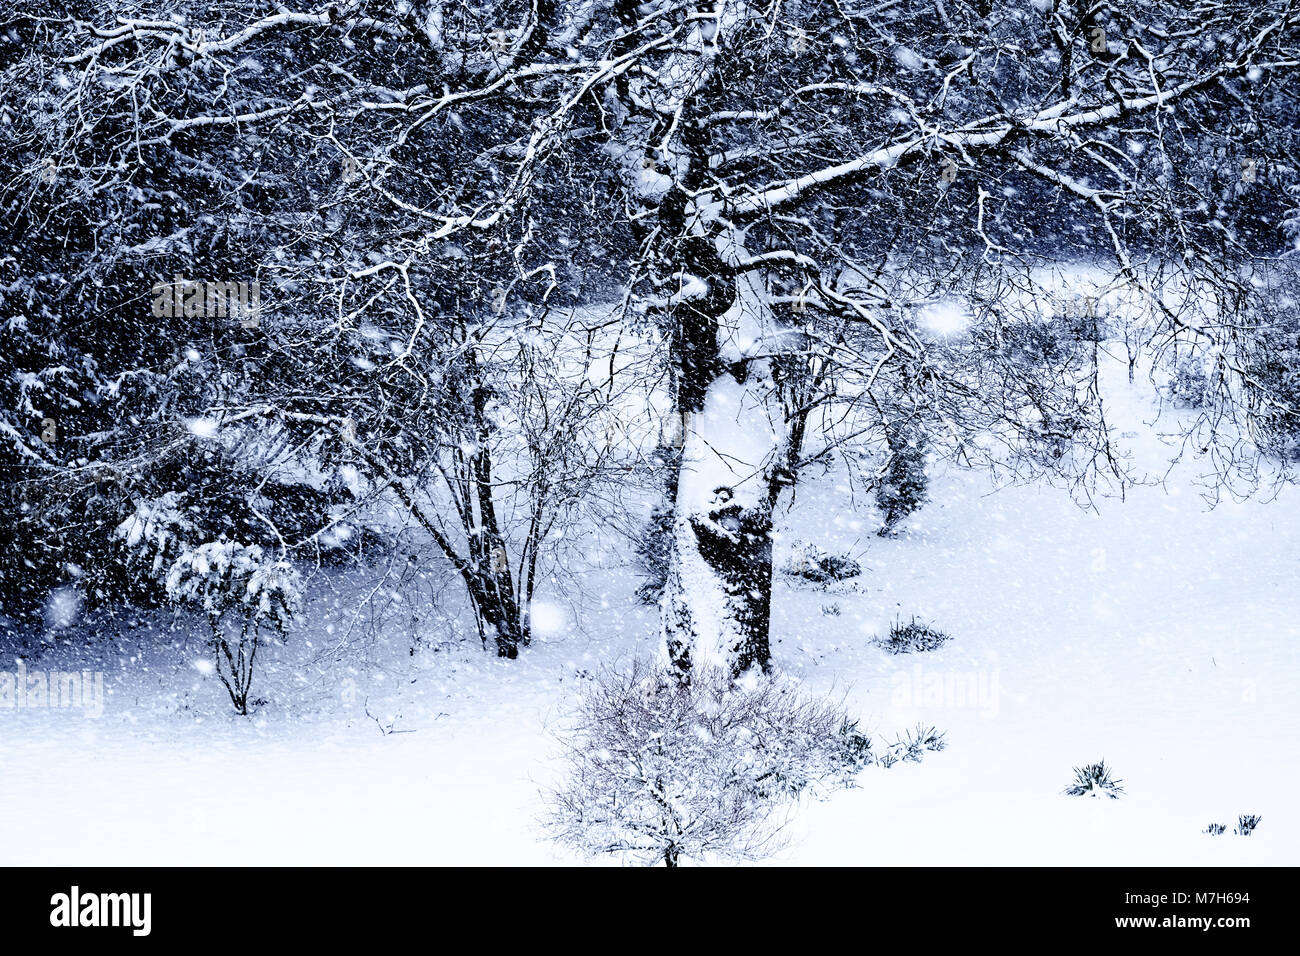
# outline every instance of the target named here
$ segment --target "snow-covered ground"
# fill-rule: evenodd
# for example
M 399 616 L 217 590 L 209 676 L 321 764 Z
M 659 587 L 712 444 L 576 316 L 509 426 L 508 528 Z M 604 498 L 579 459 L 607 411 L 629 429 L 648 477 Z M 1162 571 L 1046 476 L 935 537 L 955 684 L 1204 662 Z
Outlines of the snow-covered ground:
M 1300 493 L 1289 487 L 1273 500 L 1226 501 L 1208 510 L 1195 483 L 1197 463 L 1183 463 L 1167 479 L 1082 511 L 1062 488 L 996 487 L 987 474 L 937 466 L 928 504 L 896 539 L 878 539 L 874 512 L 854 509 L 839 475 L 809 476 L 785 522 L 780 553 L 798 538 L 853 553 L 865 566 L 861 577 L 826 589 L 781 576 L 773 599 L 776 665 L 816 690 L 841 694 L 866 729 L 889 738 L 921 721 L 947 732 L 948 748 L 917 763 L 865 770 L 856 788 L 801 807 L 791 826 L 792 842 L 772 862 L 798 864 L 1294 864 L 1300 860 L 1294 745 L 1300 726 Z M 102 622 L 91 648 L 49 631 L 50 646 L 28 669 L 106 671 L 107 701 L 97 720 L 74 710 L 0 710 L 0 864 L 546 864 L 575 861 L 540 838 L 541 791 L 559 770 L 552 733 L 588 674 L 607 663 L 655 652 L 655 613 L 635 602 L 636 577 L 622 556 L 583 576 L 586 598 L 541 607 L 539 637 L 517 662 L 500 661 L 479 650 L 454 583 L 434 575 L 423 590 L 393 588 L 379 576 L 317 577 L 306 624 L 286 645 L 263 650 L 253 694 L 269 701 L 248 718 L 235 717 L 215 677 L 204 672 L 202 633 L 160 630 L 145 656 L 124 659 Z M 1139 466 L 1161 476 L 1168 453 L 1147 423 L 1154 407 L 1150 384 L 1129 385 L 1116 365 L 1106 370 L 1107 408 Z M 932 653 L 890 656 L 869 642 L 895 618 L 916 614 L 951 634 L 951 643 Z M 1104 757 L 1123 781 L 1124 798 L 1106 802 L 1062 796 L 1075 766 Z M 1249 840 L 1231 833 L 1238 813 L 1261 813 L 1263 821 Z M 430 588 L 442 588 L 440 611 L 427 610 Z M 357 617 L 362 597 L 378 585 L 379 597 Z M 1219 838 L 1200 832 L 1212 821 L 1229 825 Z M 60 607 L 51 624 L 68 623 L 73 609 Z

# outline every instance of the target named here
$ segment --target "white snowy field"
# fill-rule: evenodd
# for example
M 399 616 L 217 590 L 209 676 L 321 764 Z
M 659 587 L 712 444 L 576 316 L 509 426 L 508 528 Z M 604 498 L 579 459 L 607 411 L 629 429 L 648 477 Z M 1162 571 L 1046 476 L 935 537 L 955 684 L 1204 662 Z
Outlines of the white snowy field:
M 864 770 L 856 788 L 798 807 L 787 846 L 771 862 L 791 864 L 1297 864 L 1300 860 L 1295 740 L 1300 729 L 1300 489 L 1286 488 L 1275 499 L 1205 505 L 1194 462 L 1180 465 L 1165 480 L 1083 511 L 1061 488 L 995 486 L 987 474 L 937 466 L 928 504 L 895 540 L 875 537 L 875 512 L 854 506 L 836 476 L 809 477 L 785 523 L 779 556 L 798 538 L 852 553 L 865 567 L 860 577 L 825 589 L 780 576 L 774 595 L 773 639 L 777 667 L 814 690 L 840 693 L 866 729 L 889 739 L 920 721 L 946 732 L 948 747 L 919 763 Z M 28 670 L 104 670 L 109 696 L 98 720 L 69 709 L 0 710 L 0 864 L 548 864 L 577 862 L 542 839 L 540 792 L 559 771 L 552 734 L 590 671 L 656 651 L 655 613 L 634 601 L 637 578 L 623 558 L 585 576 L 586 597 L 540 607 L 541 635 L 517 662 L 498 661 L 477 647 L 454 583 L 439 580 L 446 611 L 421 610 L 429 592 L 382 600 L 375 629 L 347 628 L 374 579 L 319 582 L 305 623 L 286 646 L 263 649 L 253 693 L 268 700 L 249 718 L 235 717 L 216 678 L 202 671 L 202 633 L 159 633 L 146 656 L 123 659 L 111 639 L 98 638 L 93 653 L 58 632 Z M 1104 382 L 1109 413 L 1140 466 L 1162 476 L 1168 452 L 1154 436 L 1151 386 L 1111 366 Z M 869 642 L 896 618 L 916 614 L 952 635 L 951 643 L 932 653 L 891 656 Z M 1106 802 L 1062 796 L 1074 766 L 1103 758 L 1123 781 L 1124 797 Z M 1250 839 L 1231 834 L 1241 812 L 1264 817 Z M 1229 825 L 1223 837 L 1201 833 L 1211 821 Z

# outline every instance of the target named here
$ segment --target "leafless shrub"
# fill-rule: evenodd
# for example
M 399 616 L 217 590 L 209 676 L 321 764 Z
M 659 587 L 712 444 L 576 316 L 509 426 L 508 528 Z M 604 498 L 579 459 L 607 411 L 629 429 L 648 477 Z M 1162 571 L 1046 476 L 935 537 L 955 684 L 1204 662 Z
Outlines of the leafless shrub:
M 569 778 L 549 799 L 548 831 L 555 841 L 589 855 L 611 854 L 648 865 L 677 866 L 681 857 L 753 860 L 779 850 L 793 800 L 804 794 L 820 795 L 851 785 L 856 771 L 872 762 L 870 742 L 836 703 L 806 695 L 789 683 L 767 677 L 733 682 L 725 673 L 694 671 L 688 684 L 680 682 L 670 673 L 640 662 L 624 673 L 605 671 L 592 682 L 571 726 L 561 737 L 567 753 Z

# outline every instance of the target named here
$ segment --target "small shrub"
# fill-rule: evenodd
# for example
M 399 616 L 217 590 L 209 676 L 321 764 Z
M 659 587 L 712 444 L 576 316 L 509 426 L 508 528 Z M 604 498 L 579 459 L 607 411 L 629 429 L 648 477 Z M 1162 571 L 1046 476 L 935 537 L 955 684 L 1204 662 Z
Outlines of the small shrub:
M 811 543 L 795 542 L 790 559 L 784 570 L 787 574 L 819 583 L 843 580 L 859 575 L 862 569 L 860 563 L 847 555 L 833 555 Z
M 1241 836 L 1250 836 L 1263 818 L 1259 815 L 1253 814 L 1241 814 L 1239 817 L 1238 826 L 1234 833 Z
M 1285 334 L 1275 333 L 1269 336 L 1259 358 L 1248 365 L 1248 370 L 1259 391 L 1257 416 L 1260 448 L 1267 453 L 1291 461 L 1300 460 L 1300 331 L 1292 329 Z
M 263 627 L 282 637 L 301 602 L 301 581 L 289 562 L 268 557 L 260 547 L 222 539 L 184 550 L 166 574 L 166 593 L 179 604 L 202 611 L 207 617 L 217 676 L 228 693 L 238 715 L 247 715 L 256 658 Z M 231 635 L 226 624 L 233 623 L 236 636 Z
M 1111 777 L 1112 770 L 1106 766 L 1104 760 L 1095 763 L 1073 768 L 1077 779 L 1063 792 L 1068 795 L 1099 797 L 1103 795 L 1115 800 L 1125 791 L 1121 785 L 1122 781 Z
M 871 742 L 835 704 L 802 694 L 790 684 L 764 677 L 734 683 L 727 674 L 696 668 L 687 685 L 673 672 L 638 664 L 627 673 L 602 672 L 586 689 L 573 727 L 560 735 L 567 752 L 568 780 L 550 796 L 547 827 L 554 840 L 588 854 L 612 854 L 652 865 L 678 866 L 681 858 L 758 859 L 778 848 L 791 799 L 851 785 L 857 771 L 872 761 Z
M 950 636 L 927 623 L 913 616 L 909 622 L 905 623 L 898 619 L 893 623 L 887 636 L 875 639 L 877 645 L 894 654 L 932 651 L 942 646 L 950 640 Z
M 1223 834 L 1226 830 L 1226 825 L 1219 823 L 1211 823 L 1201 832 L 1208 834 L 1218 836 Z
M 839 604 L 835 603 L 821 604 L 821 613 L 825 616 L 837 617 L 841 615 L 841 608 Z
M 1177 365 L 1164 390 L 1176 407 L 1187 409 L 1202 409 L 1211 403 L 1214 389 L 1213 382 L 1202 361 L 1198 358 L 1183 358 Z
M 844 719 L 838 732 L 839 745 L 842 749 L 841 759 L 846 766 L 855 771 L 870 765 L 876 761 L 870 737 L 859 730 L 857 721 Z
M 1018 364 L 1026 366 L 1060 366 L 1072 364 L 1081 351 L 1080 343 L 1069 322 L 1051 322 L 1034 319 L 1029 321 L 1012 321 L 1001 325 L 998 330 L 999 345 L 1004 354 Z
M 1060 462 L 1076 449 L 1081 434 L 1085 433 L 1089 425 L 1088 410 L 1080 403 L 1070 403 L 1055 409 L 1039 409 L 1039 420 L 1028 423 L 1021 432 L 1029 459 L 1042 465 L 1054 465 Z
M 1110 313 L 1108 304 L 1101 297 L 1076 295 L 1065 303 L 1064 313 L 1061 318 L 1061 333 L 1078 342 L 1085 343 L 1100 343 L 1106 341 L 1110 333 L 1109 324 Z

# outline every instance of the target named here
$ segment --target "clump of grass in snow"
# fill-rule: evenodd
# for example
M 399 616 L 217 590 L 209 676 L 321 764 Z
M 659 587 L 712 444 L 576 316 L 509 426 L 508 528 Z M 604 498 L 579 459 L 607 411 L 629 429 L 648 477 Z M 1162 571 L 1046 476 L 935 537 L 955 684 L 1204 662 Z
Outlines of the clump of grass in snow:
M 1261 815 L 1251 814 L 1241 814 L 1239 817 L 1238 827 L 1233 833 L 1243 836 L 1250 836 L 1259 823 L 1262 819 Z
M 1104 760 L 1095 763 L 1073 768 L 1077 779 L 1063 792 L 1068 795 L 1098 797 L 1104 795 L 1116 800 L 1124 791 L 1120 780 L 1111 778 L 1112 769 L 1106 766 Z
M 876 639 L 875 644 L 894 654 L 931 651 L 950 641 L 950 636 L 927 623 L 913 616 L 909 622 L 903 623 L 900 618 L 893 623 L 887 636 Z
M 1210 823 L 1203 832 L 1214 836 L 1222 835 L 1226 830 L 1226 825 L 1219 823 Z
M 845 580 L 860 575 L 862 571 L 861 564 L 846 554 L 831 554 L 813 543 L 795 542 L 790 558 L 784 570 L 786 574 L 817 583 L 827 583 Z
M 933 726 L 927 727 L 921 723 L 913 730 L 907 732 L 887 747 L 877 758 L 877 762 L 886 769 L 898 761 L 921 762 L 925 751 L 941 752 L 946 746 L 945 734 L 936 730 Z

